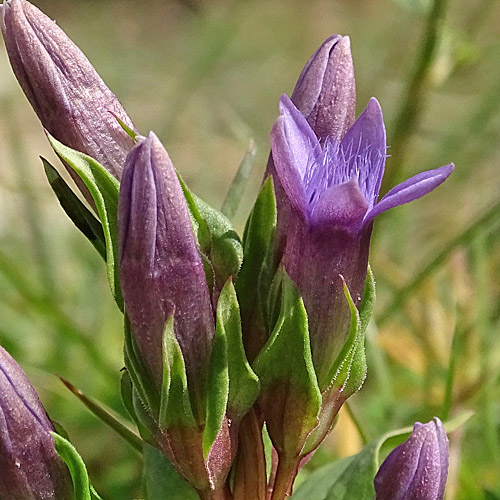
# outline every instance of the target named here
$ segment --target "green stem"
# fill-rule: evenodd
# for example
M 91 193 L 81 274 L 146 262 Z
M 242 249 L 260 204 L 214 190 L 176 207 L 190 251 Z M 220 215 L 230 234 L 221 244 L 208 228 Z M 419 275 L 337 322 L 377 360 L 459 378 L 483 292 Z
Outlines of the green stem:
M 391 157 L 386 170 L 382 185 L 381 194 L 385 193 L 397 182 L 403 167 L 409 142 L 417 126 L 425 100 L 428 88 L 430 70 L 435 59 L 440 40 L 448 0 L 435 0 L 429 12 L 423 38 L 420 44 L 422 48 L 406 89 L 399 111 L 396 116 L 392 130 L 391 147 Z
M 298 457 L 288 457 L 280 456 L 276 473 L 273 490 L 271 497 L 271 500 L 284 500 L 290 497 L 294 480 L 296 476 L 298 467 L 300 460 Z

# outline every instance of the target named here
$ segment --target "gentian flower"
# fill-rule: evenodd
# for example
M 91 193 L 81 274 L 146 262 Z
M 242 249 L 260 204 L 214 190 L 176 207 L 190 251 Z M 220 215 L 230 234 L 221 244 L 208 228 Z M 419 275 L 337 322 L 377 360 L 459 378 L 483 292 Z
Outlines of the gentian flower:
M 386 159 L 386 137 L 381 108 L 375 98 L 371 99 L 365 110 L 340 141 L 335 137 L 326 137 L 321 143 L 306 119 L 285 94 L 280 101 L 280 115 L 274 124 L 271 134 L 272 155 L 277 174 L 291 208 L 292 218 L 281 223 L 278 215 L 278 225 L 286 223 L 286 243 L 281 260 L 282 264 L 302 295 L 308 315 L 312 355 L 320 389 L 325 389 L 331 382 L 331 368 L 345 341 L 349 330 L 350 312 L 344 296 L 341 275 L 345 280 L 357 306 L 360 302 L 367 270 L 370 237 L 374 218 L 385 211 L 418 198 L 433 190 L 450 175 L 454 167 L 450 165 L 416 175 L 394 188 L 379 202 L 378 197 Z
M 153 437 L 153 443 L 162 450 L 176 468 L 202 495 L 223 486 L 234 455 L 228 419 L 224 418 L 221 429 L 208 455 L 203 455 L 203 433 L 206 416 L 209 365 L 215 330 L 215 321 L 209 289 L 183 192 L 173 165 L 167 152 L 154 134 L 150 133 L 148 137 L 139 138 L 138 143 L 128 155 L 121 183 L 118 210 L 118 228 L 120 251 L 120 275 L 126 313 L 146 374 L 138 383 L 149 388 L 159 402 L 165 382 L 165 355 L 163 340 L 167 321 L 173 317 L 174 338 L 181 353 L 171 370 L 178 374 L 185 368 L 188 396 L 187 401 L 176 395 L 172 405 L 176 407 L 177 416 L 165 423 L 157 408 L 146 407 L 147 401 L 141 401 L 141 406 L 147 413 L 146 425 Z
M 0 499 L 5 500 L 18 500 L 22 499 L 43 500 L 55 499 L 66 500 L 73 500 L 73 489 L 72 482 L 68 469 L 56 452 L 53 439 L 50 433 L 55 430 L 36 393 L 22 369 L 10 355 L 0 345 Z
M 441 422 L 437 417 L 427 424 L 415 423 L 411 437 L 392 451 L 381 466 L 375 478 L 374 482 L 376 493 L 376 500 L 443 500 L 448 471 L 449 447 L 447 436 Z
M 140 139 L 135 147 L 128 155 L 121 184 L 118 211 L 120 250 L 120 276 L 126 311 L 136 340 L 148 370 L 157 388 L 162 384 L 162 334 L 168 318 L 174 314 L 175 333 L 185 359 L 188 381 L 195 405 L 202 405 L 207 366 L 215 327 L 209 291 L 202 262 L 194 235 L 186 202 L 174 167 L 166 150 L 154 134 L 150 133 L 148 137 Z
M 52 20 L 26 0 L 7 0 L 3 2 L 1 26 L 8 55 L 14 72 L 22 88 L 45 129 L 63 144 L 93 157 L 118 179 L 120 179 L 127 153 L 133 148 L 134 141 L 122 128 L 116 118 L 120 119 L 129 128 L 134 129 L 132 122 L 114 94 L 107 87 L 83 53 Z M 78 179 L 79 188 L 86 192 Z

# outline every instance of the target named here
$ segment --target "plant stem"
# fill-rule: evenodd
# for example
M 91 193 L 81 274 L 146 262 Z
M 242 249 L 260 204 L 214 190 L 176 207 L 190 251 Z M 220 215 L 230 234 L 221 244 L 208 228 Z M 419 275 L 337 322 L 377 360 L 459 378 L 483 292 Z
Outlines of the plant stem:
M 266 500 L 266 462 L 264 446 L 262 438 L 262 428 L 263 424 L 256 411 L 253 408 L 243 419 L 240 425 L 238 449 L 238 453 L 235 463 L 234 488 L 234 500 Z
M 434 0 L 433 6 L 429 11 L 425 31 L 422 38 L 420 54 L 408 83 L 402 103 L 394 122 L 391 144 L 391 158 L 382 183 L 381 193 L 384 194 L 397 182 L 405 161 L 406 152 L 410 140 L 417 126 L 427 91 L 430 70 L 435 59 L 441 36 L 442 28 L 448 0 Z
M 232 496 L 228 487 L 227 486 L 223 487 L 225 488 L 214 491 L 198 491 L 198 494 L 201 500 L 232 500 Z
M 273 492 L 270 500 L 284 500 L 291 496 L 292 486 L 297 473 L 297 469 L 300 461 L 299 457 L 290 457 L 280 456 L 275 478 Z

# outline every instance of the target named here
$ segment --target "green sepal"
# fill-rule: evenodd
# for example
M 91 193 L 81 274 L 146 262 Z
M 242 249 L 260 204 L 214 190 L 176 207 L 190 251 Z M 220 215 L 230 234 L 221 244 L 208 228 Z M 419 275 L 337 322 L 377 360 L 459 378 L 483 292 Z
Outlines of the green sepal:
M 373 313 L 376 299 L 376 285 L 374 276 L 370 265 L 368 265 L 367 270 L 367 277 L 366 277 L 363 295 L 361 303 L 359 310 L 360 320 L 360 329 L 365 333 Z
M 122 375 L 120 383 L 120 390 L 123 404 L 129 415 L 136 425 L 140 435 L 144 441 L 151 442 L 153 438 L 151 433 L 137 415 L 135 410 L 134 399 L 134 393 L 135 391 L 128 371 L 125 367 L 122 372 Z
M 243 248 L 238 235 L 233 228 L 231 223 L 227 217 L 194 194 L 193 198 L 200 213 L 209 228 L 211 239 L 210 251 L 208 255 L 214 268 L 216 282 L 219 283 L 220 289 L 231 275 L 235 280 L 242 265 L 243 257 Z
M 180 347 L 174 333 L 174 317 L 172 314 L 167 321 L 164 330 L 162 340 L 163 378 L 161 391 L 159 417 L 159 423 L 162 429 L 168 430 L 170 426 L 196 427 L 196 422 L 193 413 L 188 389 L 187 378 L 184 360 Z
M 375 476 L 379 468 L 382 448 L 388 445 L 395 446 L 399 444 L 410 435 L 414 427 L 408 427 L 387 433 L 369 443 L 357 454 L 320 467 L 309 475 L 292 496 L 291 500 L 307 500 L 318 498 L 332 500 L 373 500 L 375 493 L 373 482 Z M 466 412 L 443 424 L 448 433 L 466 423 L 471 416 L 473 412 Z
M 149 445 L 145 444 L 143 453 L 144 457 L 143 482 L 143 488 L 145 496 L 145 500 L 176 500 L 199 500 L 199 496 L 193 488 L 175 469 L 162 452 L 156 448 Z
M 180 176 L 178 176 L 186 201 L 189 210 L 194 233 L 198 243 L 200 253 L 210 261 L 211 267 L 204 262 L 205 271 L 207 275 L 207 283 L 211 283 L 221 289 L 229 276 L 236 278 L 243 259 L 243 250 L 240 240 L 231 223 L 227 217 L 191 192 Z
M 178 173 L 178 178 L 187 204 L 194 233 L 201 253 L 207 255 L 210 253 L 211 241 L 211 234 L 207 223 L 201 214 L 193 195 Z
M 126 367 L 134 388 L 143 405 L 149 412 L 153 418 L 157 418 L 159 412 L 160 402 L 152 380 L 143 362 L 137 345 L 134 338 L 129 320 L 125 313 L 124 324 L 124 359 Z
M 301 297 L 296 286 L 282 268 L 277 271 L 282 274 L 281 281 L 281 306 L 279 316 L 271 336 L 256 359 L 252 366 L 261 383 L 261 393 L 260 404 L 264 411 L 268 431 L 275 447 L 282 456 L 294 457 L 298 456 L 310 431 L 316 426 L 322 399 L 313 364 L 309 338 L 307 314 Z
M 269 326 L 268 296 L 272 281 L 276 271 L 274 240 L 277 218 L 276 202 L 272 178 L 270 175 L 264 183 L 246 224 L 243 238 L 244 260 L 235 285 L 240 305 L 244 335 L 245 347 L 253 359 L 268 338 L 268 333 L 272 330 Z
M 73 445 L 66 439 L 55 432 L 50 432 L 51 435 L 54 441 L 56 451 L 61 458 L 66 464 L 69 470 L 73 484 L 75 500 L 102 500 L 100 496 L 94 490 L 90 483 L 86 467 L 81 457 Z
M 104 260 L 106 260 L 106 245 L 104 233 L 101 224 L 73 192 L 55 168 L 44 158 L 40 157 L 42 161 L 47 178 L 52 189 L 59 201 L 61 206 L 70 219 L 89 241 L 94 247 Z
M 231 279 L 228 279 L 219 297 L 217 309 L 216 333 L 210 361 L 206 423 L 203 436 L 203 451 L 205 460 L 220 430 L 226 413 L 233 423 L 239 422 L 252 406 L 259 394 L 260 386 L 258 378 L 251 368 L 247 360 L 242 340 L 241 324 L 239 308 L 235 290 Z
M 65 146 L 48 134 L 49 142 L 57 154 L 82 180 L 88 189 L 94 201 L 103 229 L 106 245 L 106 256 L 107 274 L 112 293 L 119 308 L 123 311 L 123 299 L 120 285 L 118 263 L 117 211 L 119 191 L 119 181 L 94 159 L 82 153 Z
M 357 309 L 354 303 L 345 281 L 343 283 L 344 294 L 349 306 L 351 317 L 349 334 L 347 339 L 332 368 L 329 373 L 330 384 L 327 385 L 330 390 L 332 386 L 342 390 L 342 398 L 346 398 L 358 391 L 361 387 L 366 377 L 367 368 L 364 344 L 366 329 L 371 318 L 374 307 L 376 295 L 374 277 L 370 267 L 368 265 L 367 275 L 360 310 Z

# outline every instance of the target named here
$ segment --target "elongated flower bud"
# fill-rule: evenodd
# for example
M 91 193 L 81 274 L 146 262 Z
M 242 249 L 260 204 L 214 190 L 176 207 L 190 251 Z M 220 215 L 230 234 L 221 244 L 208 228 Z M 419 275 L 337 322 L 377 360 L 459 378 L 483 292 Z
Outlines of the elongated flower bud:
M 393 450 L 386 459 L 380 468 L 375 478 L 376 500 L 443 500 L 448 470 L 449 448 L 447 436 L 441 422 L 437 417 L 427 424 L 416 423 L 409 439 Z
M 340 140 L 354 123 L 356 95 L 353 64 L 350 49 L 350 40 L 348 36 L 332 35 L 322 44 L 305 65 L 290 99 L 304 116 L 319 139 L 330 137 Z
M 134 145 L 133 140 L 122 128 L 115 117 L 119 118 L 124 124 L 133 129 L 133 124 L 116 97 L 107 87 L 83 53 L 52 20 L 26 0 L 8 0 L 3 3 L 1 27 L 8 55 L 14 72 L 23 90 L 46 130 L 61 142 L 96 159 L 118 179 L 120 179 L 126 155 Z
M 202 262 L 194 236 L 186 202 L 173 165 L 167 152 L 154 134 L 150 133 L 148 137 L 140 140 L 128 156 L 121 185 L 118 212 L 120 248 L 120 275 L 126 310 L 137 343 L 148 370 L 158 390 L 162 382 L 162 335 L 168 318 L 174 314 L 175 336 L 180 345 L 186 365 L 188 382 L 195 406 L 202 404 L 206 375 L 214 331 L 214 321 L 209 292 Z
M 54 430 L 53 424 L 48 417 L 34 389 L 19 364 L 0 346 L 0 499 L 5 500 L 50 500 L 54 499 L 67 500 L 73 499 L 73 488 L 68 469 L 55 450 L 53 439 L 49 433 Z

